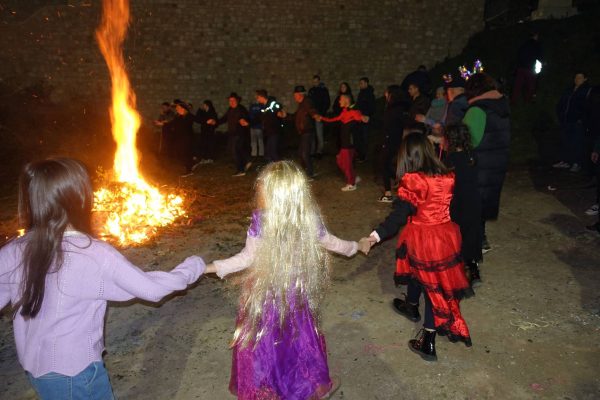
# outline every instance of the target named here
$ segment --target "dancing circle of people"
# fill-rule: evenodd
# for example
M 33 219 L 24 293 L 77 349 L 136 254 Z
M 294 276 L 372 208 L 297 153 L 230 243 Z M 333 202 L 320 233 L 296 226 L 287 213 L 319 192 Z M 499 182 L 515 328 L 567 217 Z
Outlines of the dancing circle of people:
M 93 191 L 88 173 L 81 162 L 67 158 L 53 158 L 26 164 L 19 180 L 19 217 L 27 232 L 0 248 L 0 309 L 12 303 L 14 334 L 19 360 L 33 388 L 42 399 L 114 399 L 113 390 L 103 362 L 105 313 L 108 301 L 124 302 L 137 298 L 156 303 L 174 291 L 184 290 L 207 272 L 224 278 L 234 273 L 241 294 L 232 345 L 233 355 L 229 391 L 241 399 L 318 399 L 331 397 L 342 382 L 330 374 L 321 322 L 322 302 L 331 276 L 329 251 L 353 258 L 359 251 L 366 255 L 381 242 L 396 236 L 394 284 L 407 287 L 406 296 L 391 301 L 391 309 L 413 322 L 420 322 L 419 300 L 424 302 L 423 329 L 407 343 L 409 349 L 426 361 L 437 361 L 436 335 L 471 346 L 473 342 L 459 303 L 481 282 L 479 263 L 490 248 L 485 232 L 485 222 L 497 218 L 501 191 L 508 162 L 509 126 L 507 98 L 497 90 L 494 80 L 484 73 L 475 74 L 467 81 L 459 77 L 447 81 L 429 108 L 425 93 L 430 92 L 421 69 L 402 85 L 390 85 L 385 92 L 383 163 L 384 191 L 379 201 L 392 204 L 390 214 L 372 231 L 357 241 L 339 239 L 328 229 L 310 187 L 314 174 L 310 152 L 322 153 L 315 123 L 339 123 L 340 149 L 336 160 L 346 179 L 345 191 L 355 191 L 358 178 L 353 171 L 354 158 L 366 159 L 365 148 L 356 149 L 356 142 L 365 144 L 373 108 L 354 107 L 349 85 L 342 83 L 338 97 L 339 113 L 326 118 L 321 105 L 309 99 L 301 85 L 293 91 L 299 109 L 291 115 L 262 89 L 256 93 L 260 109 L 262 137 L 266 139 L 264 151 L 270 162 L 262 168 L 256 180 L 255 205 L 243 250 L 231 257 L 206 263 L 199 255 L 190 256 L 170 271 L 145 271 L 135 266 L 109 244 L 94 237 L 92 230 Z M 205 135 L 215 135 L 214 126 L 227 123 L 236 176 L 243 176 L 249 167 L 244 136 L 254 124 L 236 93 L 230 94 L 228 111 L 219 118 L 209 100 L 194 117 L 184 101 L 176 101 L 177 118 L 159 120 L 158 125 L 189 131 L 194 121 L 200 121 Z M 300 137 L 299 163 L 280 159 L 277 138 L 282 119 L 293 120 Z M 185 152 L 186 173 L 193 169 L 190 141 L 181 135 L 180 149 Z M 210 147 L 202 157 L 203 163 L 213 162 Z M 392 191 L 394 181 L 399 185 L 394 197 Z M 362 87 L 370 87 L 364 77 Z

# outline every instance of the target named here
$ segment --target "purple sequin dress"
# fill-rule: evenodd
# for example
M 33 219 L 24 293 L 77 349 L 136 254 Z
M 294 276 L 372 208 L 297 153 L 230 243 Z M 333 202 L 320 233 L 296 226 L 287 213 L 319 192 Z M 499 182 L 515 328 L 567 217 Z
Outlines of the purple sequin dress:
M 318 399 L 324 396 L 330 389 L 332 385 L 328 369 L 325 339 L 318 329 L 306 301 L 298 302 L 291 298 L 289 314 L 283 326 L 280 326 L 278 309 L 272 305 L 267 306 L 258 330 L 265 327 L 265 332 L 258 344 L 251 343 L 243 348 L 239 345 L 233 347 L 232 371 L 229 390 L 241 400 L 295 400 Z M 260 213 L 255 211 L 248 234 L 255 236 L 260 236 Z

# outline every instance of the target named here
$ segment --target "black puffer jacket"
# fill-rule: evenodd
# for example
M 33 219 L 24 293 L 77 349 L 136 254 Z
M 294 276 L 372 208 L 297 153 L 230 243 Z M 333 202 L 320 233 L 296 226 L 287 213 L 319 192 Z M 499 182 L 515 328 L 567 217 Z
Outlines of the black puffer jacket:
M 473 102 L 470 106 L 481 108 L 486 114 L 486 123 L 483 136 L 480 143 L 473 151 L 479 169 L 478 174 L 478 185 L 482 201 L 482 216 L 484 220 L 492 220 L 498 217 L 500 198 L 502 188 L 508 166 L 510 138 L 510 109 L 508 99 L 504 96 L 497 99 L 485 99 Z

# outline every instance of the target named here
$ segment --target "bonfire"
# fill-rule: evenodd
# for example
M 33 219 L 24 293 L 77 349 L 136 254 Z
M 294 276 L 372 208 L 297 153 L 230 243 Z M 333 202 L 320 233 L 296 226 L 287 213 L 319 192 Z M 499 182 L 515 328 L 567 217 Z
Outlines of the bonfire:
M 173 223 L 177 218 L 185 215 L 184 198 L 180 195 L 172 193 L 161 193 L 158 188 L 150 184 L 144 179 L 139 170 L 139 156 L 136 146 L 136 137 L 141 121 L 140 116 L 136 110 L 136 98 L 126 72 L 122 48 L 127 32 L 130 16 L 128 0 L 104 0 L 102 20 L 96 34 L 99 47 L 109 69 L 112 86 L 112 104 L 110 110 L 113 137 L 117 145 L 111 179 L 111 183 L 95 191 L 95 211 L 102 214 L 105 221 L 100 233 L 103 238 L 116 240 L 122 245 L 143 243 L 157 233 L 157 228 Z

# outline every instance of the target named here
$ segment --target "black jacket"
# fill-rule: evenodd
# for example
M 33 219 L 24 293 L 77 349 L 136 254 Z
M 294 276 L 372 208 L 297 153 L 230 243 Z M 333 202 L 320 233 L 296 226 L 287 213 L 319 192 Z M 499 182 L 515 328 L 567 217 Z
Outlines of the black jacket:
M 591 87 L 586 81 L 576 89 L 572 88 L 567 89 L 563 94 L 560 99 L 556 109 L 560 124 L 569 123 L 583 122 L 585 118 L 585 104 L 591 92 Z
M 486 220 L 496 219 L 498 215 L 501 191 L 508 166 L 510 138 L 510 109 L 508 99 L 504 96 L 498 99 L 484 99 L 472 103 L 470 107 L 480 107 L 486 114 L 486 124 L 481 142 L 473 151 L 478 165 L 478 186 L 482 201 L 482 217 Z
M 196 113 L 195 122 L 200 124 L 201 134 L 210 134 L 214 133 L 216 129 L 216 125 L 210 125 L 206 122 L 211 119 L 217 120 L 218 118 L 216 112 L 212 111 L 204 111 L 203 109 L 199 108 Z
M 281 130 L 281 119 L 277 116 L 277 112 L 281 111 L 281 106 L 274 97 L 269 97 L 269 98 L 260 115 L 263 128 L 263 134 L 266 136 L 273 136 L 279 134 Z
M 374 115 L 375 109 L 375 101 L 374 88 L 370 85 L 366 88 L 360 90 L 357 99 L 356 103 L 356 107 L 361 111 L 363 115 L 370 116 Z
M 319 114 L 324 115 L 328 110 L 330 106 L 330 97 L 329 92 L 326 86 L 322 82 L 316 87 L 311 87 L 308 92 L 308 96 L 312 101 L 315 107 Z
M 384 141 L 383 146 L 394 152 L 396 152 L 400 146 L 403 136 L 403 131 L 408 119 L 408 103 L 402 101 L 395 104 L 389 104 L 386 108 L 383 115 L 383 132 L 385 140 Z
M 301 135 L 315 132 L 315 122 L 313 116 L 318 114 L 318 112 L 315 108 L 311 100 L 306 96 L 305 96 L 302 102 L 298 104 L 298 107 L 295 113 L 287 115 L 287 120 L 293 120 L 297 131 Z
M 227 132 L 229 136 L 242 136 L 248 132 L 249 132 L 249 127 L 244 127 L 240 125 L 239 120 L 242 119 L 249 121 L 249 117 L 248 112 L 245 107 L 240 104 L 235 108 L 229 108 L 225 114 L 220 118 L 217 121 L 219 125 L 227 122 Z
M 451 219 L 459 225 L 462 238 L 461 252 L 465 261 L 476 260 L 482 259 L 481 249 L 482 245 L 481 218 L 482 203 L 478 185 L 478 166 L 476 160 L 465 151 L 449 153 L 444 161 L 447 166 L 453 168 L 455 175 L 455 184 L 452 199 L 450 205 L 450 211 Z
M 374 229 L 379 236 L 381 241 L 383 241 L 393 236 L 397 233 L 401 226 L 405 226 L 408 221 L 408 218 L 416 213 L 416 208 L 411 204 L 405 201 L 399 199 L 395 199 L 392 204 L 392 210 L 385 220 Z

